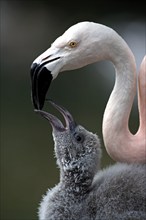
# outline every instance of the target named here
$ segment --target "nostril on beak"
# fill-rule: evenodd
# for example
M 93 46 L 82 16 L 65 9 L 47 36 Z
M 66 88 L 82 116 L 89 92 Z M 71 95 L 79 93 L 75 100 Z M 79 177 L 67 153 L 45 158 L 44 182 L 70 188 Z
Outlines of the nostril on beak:
M 51 55 L 48 56 L 42 59 L 42 61 L 44 61 L 51 57 Z

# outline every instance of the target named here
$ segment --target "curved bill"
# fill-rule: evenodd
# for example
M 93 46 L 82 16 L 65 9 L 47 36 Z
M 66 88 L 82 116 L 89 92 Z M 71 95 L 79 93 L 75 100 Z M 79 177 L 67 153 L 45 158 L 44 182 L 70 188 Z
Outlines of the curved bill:
M 58 105 L 52 101 L 50 100 L 48 101 L 62 114 L 65 120 L 66 124 L 66 128 L 70 128 L 68 129 L 73 130 L 77 125 L 69 111 L 63 107 Z
M 31 91 L 32 101 L 35 109 L 42 109 L 44 105 L 46 94 L 48 90 L 50 85 L 53 78 L 53 74 L 50 67 L 50 71 L 47 67 L 47 65 L 51 63 L 51 64 L 55 61 L 61 58 L 59 57 L 57 57 L 53 59 L 50 59 L 40 64 L 37 64 L 35 61 L 31 66 L 31 79 L 32 93 Z
M 55 116 L 47 112 L 40 110 L 35 110 L 36 113 L 40 113 L 41 115 L 42 116 L 48 120 L 53 128 L 54 129 L 58 131 L 64 131 L 68 129 L 73 130 L 74 130 L 77 125 L 72 116 L 64 107 L 62 107 L 51 101 L 49 101 L 63 116 L 65 120 L 66 124 L 65 128 L 64 126 L 60 120 Z
M 35 110 L 36 113 L 40 113 L 41 115 L 42 116 L 48 120 L 53 128 L 54 129 L 58 130 L 59 131 L 65 131 L 66 130 L 61 121 L 55 116 L 51 114 L 41 110 Z
M 45 67 L 39 70 L 39 68 L 35 66 L 37 66 L 37 64 L 32 64 L 34 65 L 31 70 L 31 76 L 32 90 L 31 95 L 33 104 L 35 109 L 42 109 L 44 105 L 46 94 L 48 90 L 51 83 L 53 77 L 52 76 L 50 71 Z

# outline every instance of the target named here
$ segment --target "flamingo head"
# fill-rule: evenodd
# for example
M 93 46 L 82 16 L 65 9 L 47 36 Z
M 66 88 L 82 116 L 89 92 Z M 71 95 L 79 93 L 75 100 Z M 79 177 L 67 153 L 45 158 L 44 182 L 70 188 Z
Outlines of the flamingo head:
M 90 22 L 81 22 L 72 26 L 61 36 L 56 39 L 53 43 L 49 49 L 48 49 L 38 57 L 35 59 L 31 66 L 32 95 L 32 99 L 35 109 L 42 109 L 45 101 L 46 94 L 51 83 L 53 79 L 55 79 L 59 73 L 66 70 L 70 70 L 77 69 L 89 64 L 105 58 L 105 54 L 103 44 L 108 36 L 107 31 L 112 30 L 103 25 Z

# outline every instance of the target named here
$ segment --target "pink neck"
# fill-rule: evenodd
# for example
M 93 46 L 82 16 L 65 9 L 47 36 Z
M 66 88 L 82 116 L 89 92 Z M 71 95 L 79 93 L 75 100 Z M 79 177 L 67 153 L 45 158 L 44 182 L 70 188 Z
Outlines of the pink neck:
M 146 93 L 145 89 L 146 79 L 146 74 L 145 76 L 145 80 L 139 77 L 139 104 L 140 122 L 140 126 L 138 132 L 134 136 L 129 130 L 128 123 L 131 110 L 135 94 L 136 94 L 136 70 L 134 58 L 132 54 L 129 49 L 125 51 L 127 51 L 122 58 L 117 60 L 119 61 L 112 60 L 115 66 L 116 72 L 116 80 L 115 85 L 108 102 L 105 111 L 103 121 L 103 135 L 105 146 L 107 151 L 114 160 L 124 162 L 135 162 L 146 163 L 146 134 L 145 130 L 146 122 Z

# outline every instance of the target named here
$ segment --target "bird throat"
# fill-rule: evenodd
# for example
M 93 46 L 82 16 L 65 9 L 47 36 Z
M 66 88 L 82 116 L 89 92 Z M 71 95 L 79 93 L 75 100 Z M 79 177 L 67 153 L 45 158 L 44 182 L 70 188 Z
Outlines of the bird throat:
M 90 191 L 91 186 L 93 178 L 94 177 L 92 173 L 91 173 L 87 170 L 81 169 L 81 167 L 77 167 L 72 170 L 68 170 L 62 173 L 61 174 L 61 183 L 69 193 L 73 193 L 75 196 L 83 194 L 81 195 L 83 195 Z

